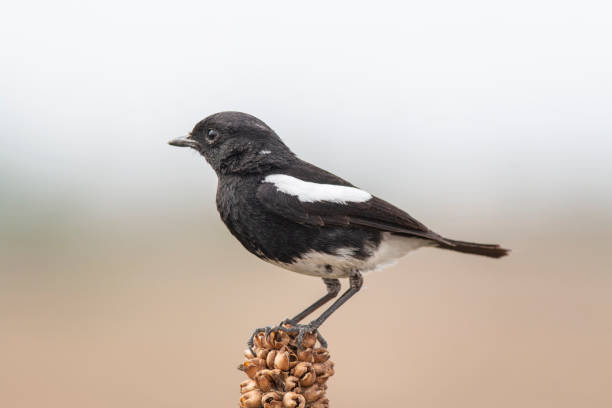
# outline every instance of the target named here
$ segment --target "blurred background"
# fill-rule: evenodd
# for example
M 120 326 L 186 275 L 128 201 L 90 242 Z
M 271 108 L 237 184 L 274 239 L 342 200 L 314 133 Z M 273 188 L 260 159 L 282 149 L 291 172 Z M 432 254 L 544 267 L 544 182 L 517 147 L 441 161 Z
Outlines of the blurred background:
M 187 133 L 198 120 L 220 110 L 239 110 L 254 114 L 269 124 L 298 155 L 403 208 L 437 232 L 459 239 L 500 243 L 514 251 L 500 261 L 429 249 L 418 251 L 387 270 L 366 275 L 365 289 L 330 319 L 323 329 L 337 367 L 328 392 L 333 407 L 413 406 L 424 407 L 612 407 L 612 90 L 611 5 L 604 1 L 426 2 L 197 2 L 28 0 L 3 4 L 0 25 L 0 407 L 172 407 L 237 406 L 243 373 L 236 370 L 251 329 L 290 317 L 323 293 L 323 283 L 261 262 L 241 248 L 219 220 L 214 203 L 216 176 L 197 153 L 168 146 L 167 140 Z

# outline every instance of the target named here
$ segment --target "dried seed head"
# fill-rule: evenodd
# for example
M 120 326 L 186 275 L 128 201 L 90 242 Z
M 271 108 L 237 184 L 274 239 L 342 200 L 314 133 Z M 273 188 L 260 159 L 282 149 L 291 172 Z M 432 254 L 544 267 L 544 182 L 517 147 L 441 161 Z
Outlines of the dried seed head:
M 289 354 L 286 350 L 281 350 L 276 353 L 276 355 L 274 359 L 274 367 L 281 370 L 285 371 L 289 369 Z
M 314 333 L 308 333 L 303 337 L 302 345 L 298 346 L 298 331 L 285 332 L 281 331 L 274 331 L 267 335 L 263 332 L 258 333 L 254 339 L 253 353 L 248 350 L 244 352 L 246 358 L 239 368 L 247 374 L 249 380 L 243 381 L 240 386 L 241 395 L 240 404 L 242 408 L 307 408 L 328 408 L 329 402 L 325 395 L 327 387 L 326 382 L 330 376 L 334 374 L 333 364 L 326 349 L 321 347 L 315 348 L 317 337 Z
M 314 362 L 317 363 L 322 363 L 328 360 L 329 358 L 329 352 L 324 348 L 317 348 L 313 350 L 313 354 Z
M 244 394 L 242 396 L 240 399 L 240 403 L 242 408 L 258 408 L 261 406 L 262 394 L 260 391 L 255 389 Z
M 315 401 L 319 399 L 325 394 L 325 390 L 318 384 L 315 384 L 303 390 L 303 394 L 307 402 L 311 402 Z
M 283 408 L 304 408 L 306 404 L 305 397 L 301 395 L 294 392 L 287 392 L 283 397 Z
M 271 392 L 264 394 L 262 398 L 263 408 L 282 408 L 282 396 L 280 393 L 276 392 Z
M 240 384 L 241 394 L 244 394 L 255 389 L 257 385 L 255 381 L 249 379 L 244 381 Z

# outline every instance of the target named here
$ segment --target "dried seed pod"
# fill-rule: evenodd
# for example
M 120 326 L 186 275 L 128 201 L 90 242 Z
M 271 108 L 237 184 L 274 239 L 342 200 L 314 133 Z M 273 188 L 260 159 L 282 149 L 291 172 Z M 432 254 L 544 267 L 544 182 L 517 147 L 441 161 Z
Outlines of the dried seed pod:
M 267 347 L 274 349 L 279 349 L 284 346 L 288 344 L 290 340 L 290 336 L 286 332 L 282 331 L 273 331 L 268 335 L 266 339 L 266 343 Z
M 271 392 L 264 394 L 262 398 L 263 408 L 282 408 L 282 396 L 280 393 L 276 392 Z
M 315 363 L 313 366 L 314 370 L 317 375 L 323 375 L 328 374 L 326 375 L 330 376 L 334 374 L 333 366 L 333 362 L 329 360 L 323 363 Z
M 252 358 L 254 359 L 249 359 L 244 362 L 242 366 L 245 372 L 249 378 L 254 379 L 254 377 L 257 371 L 263 368 L 265 368 L 265 361 L 261 359 L 257 358 Z
M 265 348 L 266 338 L 266 336 L 264 332 L 259 332 L 254 336 L 253 340 L 256 347 L 257 348 Z
M 305 398 L 307 402 L 311 402 L 315 401 L 319 399 L 325 394 L 325 390 L 318 384 L 315 384 L 307 388 L 303 389 L 303 395 Z
M 270 350 L 267 354 L 266 361 L 267 367 L 271 369 L 275 368 L 274 367 L 274 360 L 276 356 L 277 352 L 277 350 Z
M 255 375 L 257 372 L 257 366 L 253 365 L 248 365 L 250 366 L 244 365 L 240 367 L 238 368 L 240 368 L 245 372 L 250 379 L 253 379 Z
M 317 382 L 320 384 L 325 384 L 326 382 L 332 374 L 325 374 L 317 378 Z M 320 379 L 321 381 L 318 380 Z
M 287 376 L 284 382 L 284 391 L 291 391 L 295 389 L 298 385 L 298 383 L 299 379 L 297 377 L 293 376 Z
M 293 375 L 299 378 L 301 377 L 307 372 L 312 370 L 312 364 L 307 362 L 301 362 L 296 365 L 292 371 Z
M 313 385 L 315 383 L 316 379 L 316 374 L 313 372 L 307 372 L 307 373 L 303 375 L 300 379 L 300 385 L 303 387 L 309 387 Z
M 250 380 L 248 380 L 243 381 L 240 385 L 240 389 L 241 394 L 244 394 L 250 391 L 251 391 L 257 387 L 256 381 L 248 379 Z
M 302 387 L 307 387 L 312 386 L 315 382 L 317 377 L 312 364 L 308 362 L 301 362 L 293 369 L 293 375 L 299 378 L 299 382 Z
M 317 384 L 321 385 L 325 385 L 329 377 L 330 376 L 318 376 L 315 381 Z
M 270 350 L 268 349 L 256 349 L 256 357 L 261 359 L 266 360 L 267 356 L 268 355 Z
M 292 368 L 299 363 L 299 360 L 296 353 L 289 349 L 288 351 L 289 363 L 289 367 Z
M 306 402 L 305 397 L 301 395 L 294 392 L 286 392 L 283 397 L 283 408 L 305 408 Z
M 326 368 L 324 373 L 322 374 L 325 376 L 329 377 L 334 375 L 335 374 L 334 363 L 328 360 L 325 364 L 329 363 L 331 364 L 326 365 Z
M 307 348 L 306 349 L 302 349 L 302 350 L 298 349 L 297 354 L 297 358 L 299 361 L 310 362 L 310 363 L 314 362 L 313 353 L 313 349 L 311 348 Z
M 333 367 L 333 363 L 330 359 L 324 363 L 317 363 L 313 365 L 314 370 L 317 374 L 316 382 L 319 384 L 324 384 L 330 376 L 334 375 L 335 372 Z
M 244 394 L 242 396 L 240 399 L 240 403 L 242 408 L 257 408 L 261 407 L 262 395 L 260 391 L 255 389 Z
M 273 388 L 277 388 L 282 386 L 282 374 L 281 370 L 277 369 L 270 370 L 268 369 L 264 369 L 257 372 L 255 380 L 259 387 L 263 392 L 268 392 Z
M 283 350 L 279 350 L 276 354 L 276 355 L 274 359 L 274 367 L 281 370 L 285 371 L 289 369 L 289 354 L 287 351 Z
M 257 372 L 255 375 L 254 379 L 257 385 L 262 392 L 269 392 L 272 388 L 274 384 L 274 381 L 271 370 L 264 369 Z
M 309 408 L 329 408 L 329 400 L 326 398 L 322 398 L 318 400 L 309 405 Z
M 313 354 L 314 362 L 317 363 L 322 363 L 328 360 L 329 358 L 329 352 L 324 348 L 317 348 L 313 350 Z

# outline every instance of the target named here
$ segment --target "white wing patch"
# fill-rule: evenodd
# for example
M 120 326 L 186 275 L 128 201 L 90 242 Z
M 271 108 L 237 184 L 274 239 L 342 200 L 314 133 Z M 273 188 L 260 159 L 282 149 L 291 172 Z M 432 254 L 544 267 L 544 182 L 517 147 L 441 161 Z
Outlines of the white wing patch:
M 268 175 L 263 181 L 274 184 L 278 191 L 297 197 L 302 202 L 309 202 L 326 201 L 344 205 L 348 202 L 364 202 L 371 199 L 372 195 L 367 192 L 354 187 L 326 184 L 322 184 L 304 181 L 288 175 L 280 174 Z

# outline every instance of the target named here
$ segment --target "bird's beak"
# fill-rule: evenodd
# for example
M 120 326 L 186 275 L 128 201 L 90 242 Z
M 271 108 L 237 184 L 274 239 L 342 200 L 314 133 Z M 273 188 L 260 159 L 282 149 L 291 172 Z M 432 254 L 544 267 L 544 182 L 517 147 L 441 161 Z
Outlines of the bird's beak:
M 169 141 L 168 143 L 171 145 L 181 147 L 191 147 L 195 149 L 199 149 L 201 147 L 200 143 L 195 140 L 191 139 L 191 135 L 187 135 L 187 136 L 180 137 Z

